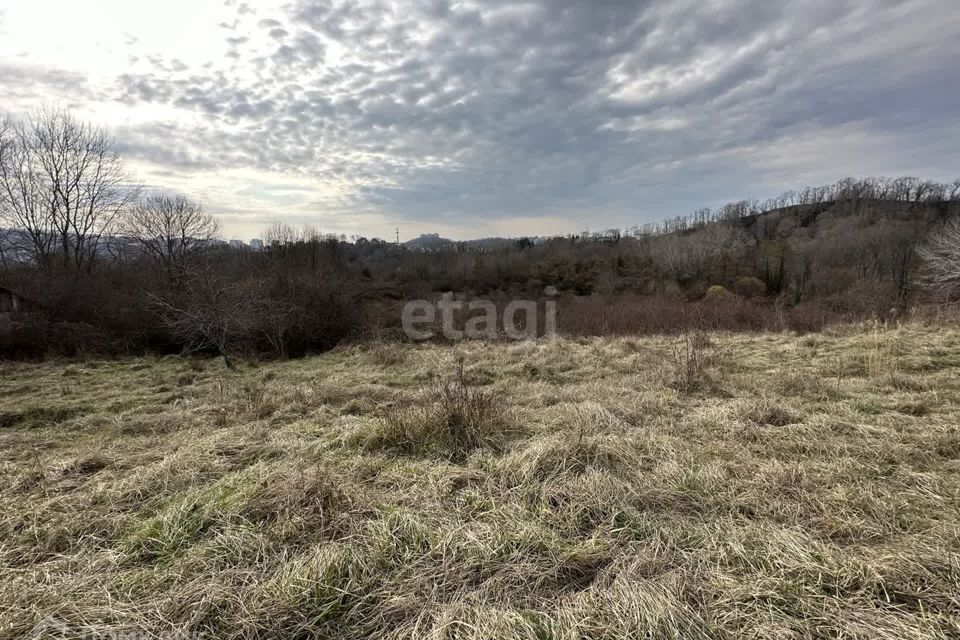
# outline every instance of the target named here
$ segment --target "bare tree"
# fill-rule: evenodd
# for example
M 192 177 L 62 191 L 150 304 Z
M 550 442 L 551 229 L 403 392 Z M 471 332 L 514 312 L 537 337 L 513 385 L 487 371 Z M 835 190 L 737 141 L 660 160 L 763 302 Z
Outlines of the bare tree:
M 271 247 L 280 247 L 298 242 L 304 239 L 300 232 L 289 224 L 277 222 L 269 226 L 265 232 L 264 239 L 266 246 Z
M 177 280 L 185 275 L 190 258 L 199 251 L 210 246 L 211 241 L 218 237 L 220 230 L 219 222 L 211 215 L 205 212 L 200 204 L 184 195 L 173 193 L 155 193 L 147 196 L 130 209 L 124 219 L 123 228 L 124 233 L 134 238 L 144 252 L 162 268 L 169 281 Z
M 10 236 L 13 253 L 24 252 L 38 267 L 48 264 L 55 238 L 53 198 L 44 180 L 43 172 L 34 149 L 30 132 L 22 123 L 14 123 L 9 117 L 0 122 L 0 224 L 12 230 Z
M 78 121 L 64 111 L 42 111 L 27 120 L 14 123 L 7 119 L 0 129 L 0 190 L 3 194 L 4 217 L 28 239 L 28 249 L 37 264 L 49 264 L 53 256 L 58 254 L 64 267 L 89 268 L 95 261 L 101 239 L 111 230 L 119 215 L 135 199 L 137 191 L 123 169 L 110 137 L 102 130 Z
M 950 299 L 960 298 L 960 219 L 954 218 L 940 230 L 932 235 L 924 246 L 919 249 L 919 254 L 926 264 L 928 268 L 926 279 L 927 284 Z
M 130 185 L 130 179 L 123 169 L 110 137 L 102 130 L 80 122 L 63 111 L 42 112 L 31 120 L 30 128 L 39 162 L 42 167 L 52 195 L 54 228 L 57 232 L 60 251 L 65 266 L 72 261 L 77 268 L 91 265 L 96 258 L 98 246 L 104 234 L 110 231 L 124 209 L 135 200 L 138 191 Z

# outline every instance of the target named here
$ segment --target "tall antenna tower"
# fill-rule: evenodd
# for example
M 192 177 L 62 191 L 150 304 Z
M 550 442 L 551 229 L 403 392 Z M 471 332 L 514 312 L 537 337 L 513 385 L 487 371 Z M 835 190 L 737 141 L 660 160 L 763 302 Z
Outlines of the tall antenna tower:
M 399 227 L 396 227 L 396 243 L 399 247 L 400 242 L 399 237 Z

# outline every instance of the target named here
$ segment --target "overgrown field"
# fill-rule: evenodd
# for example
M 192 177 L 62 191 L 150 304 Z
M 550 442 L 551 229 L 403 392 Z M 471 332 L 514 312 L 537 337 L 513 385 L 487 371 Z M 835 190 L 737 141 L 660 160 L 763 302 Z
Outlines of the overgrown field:
M 438 345 L 379 344 L 342 348 L 319 357 L 287 362 L 242 364 L 232 373 L 218 361 L 180 358 L 0 365 L 0 637 L 22 637 L 44 619 L 73 633 L 132 633 L 147 639 L 185 631 L 209 638 L 956 638 L 960 631 L 960 331 L 912 324 L 894 330 L 856 325 L 820 335 L 718 335 L 671 338 L 562 340 L 538 343 Z

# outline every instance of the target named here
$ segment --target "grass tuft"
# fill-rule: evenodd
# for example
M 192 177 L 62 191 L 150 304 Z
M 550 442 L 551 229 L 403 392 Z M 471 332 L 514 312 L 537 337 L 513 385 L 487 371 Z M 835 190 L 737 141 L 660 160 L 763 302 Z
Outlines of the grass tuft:
M 800 419 L 794 410 L 783 404 L 768 398 L 763 398 L 751 403 L 743 413 L 743 418 L 750 423 L 761 426 L 783 427 L 800 422 Z
M 449 379 L 438 381 L 414 402 L 389 411 L 379 422 L 366 441 L 366 447 L 371 450 L 384 449 L 407 455 L 438 455 L 461 460 L 474 450 L 482 448 L 498 449 L 503 445 L 510 428 L 502 401 L 492 392 L 469 384 L 465 376 L 463 360 L 460 358 L 453 376 Z

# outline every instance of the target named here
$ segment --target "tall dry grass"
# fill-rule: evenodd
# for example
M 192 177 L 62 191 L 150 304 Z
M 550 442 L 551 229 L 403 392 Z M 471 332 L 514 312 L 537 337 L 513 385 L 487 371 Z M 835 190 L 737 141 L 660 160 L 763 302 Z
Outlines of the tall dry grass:
M 907 324 L 893 330 L 853 324 L 816 335 L 708 333 L 710 382 L 689 393 L 674 382 L 675 337 L 582 338 L 512 344 L 350 346 L 299 362 L 241 363 L 231 372 L 218 361 L 171 358 L 0 365 L 0 637 L 22 638 L 46 618 L 62 621 L 74 635 L 160 637 L 181 633 L 211 638 L 952 638 L 960 635 L 960 549 L 957 537 L 960 448 L 960 333 L 950 327 Z

